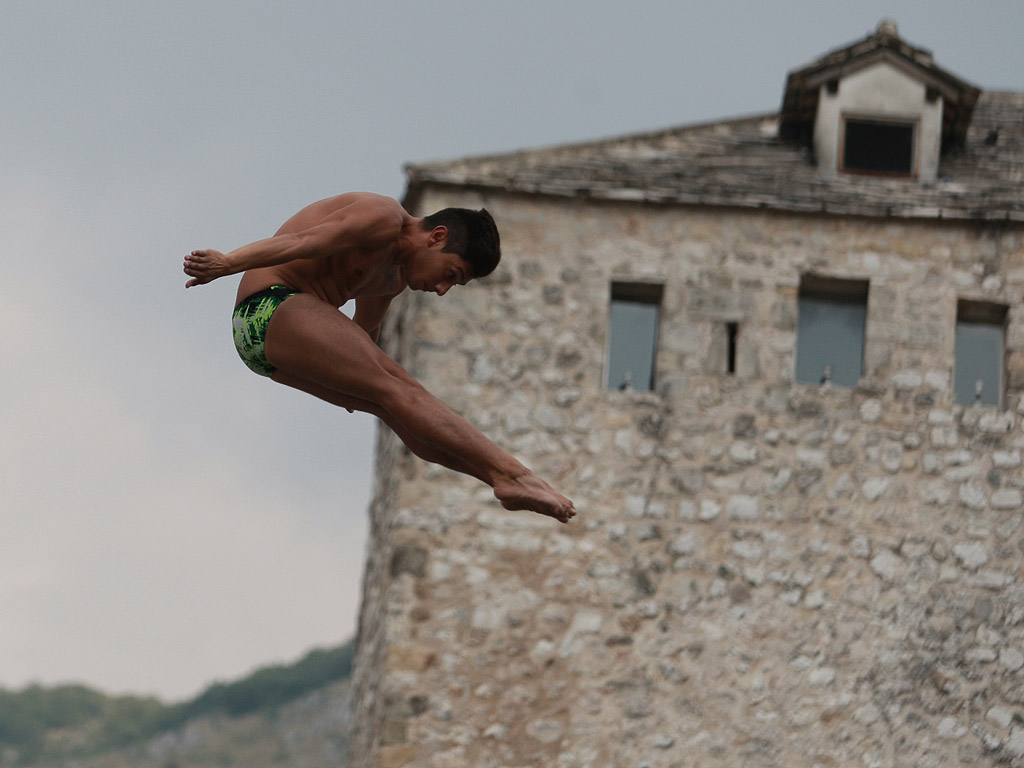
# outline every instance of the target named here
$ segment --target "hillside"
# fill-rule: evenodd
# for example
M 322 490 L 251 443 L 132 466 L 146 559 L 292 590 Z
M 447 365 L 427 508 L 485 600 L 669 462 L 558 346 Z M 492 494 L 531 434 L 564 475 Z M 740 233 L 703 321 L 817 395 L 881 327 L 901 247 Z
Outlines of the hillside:
M 352 641 L 336 648 L 313 651 L 295 664 L 267 666 L 236 682 L 214 684 L 191 701 L 170 705 L 151 698 L 107 696 L 83 686 L 30 687 L 18 692 L 0 691 L 0 768 L 196 768 L 234 766 L 255 768 L 347 765 L 350 694 L 349 679 L 353 649 Z

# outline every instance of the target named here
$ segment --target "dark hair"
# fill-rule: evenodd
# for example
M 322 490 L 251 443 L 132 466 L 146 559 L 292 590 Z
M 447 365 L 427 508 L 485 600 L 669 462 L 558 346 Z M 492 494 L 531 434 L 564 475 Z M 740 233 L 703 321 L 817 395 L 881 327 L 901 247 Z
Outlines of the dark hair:
M 448 236 L 443 251 L 458 253 L 470 266 L 474 277 L 483 277 L 491 273 L 497 266 L 500 260 L 500 238 L 494 219 L 484 208 L 477 211 L 461 208 L 445 208 L 421 219 L 423 228 L 428 231 L 438 226 L 445 226 L 448 230 Z

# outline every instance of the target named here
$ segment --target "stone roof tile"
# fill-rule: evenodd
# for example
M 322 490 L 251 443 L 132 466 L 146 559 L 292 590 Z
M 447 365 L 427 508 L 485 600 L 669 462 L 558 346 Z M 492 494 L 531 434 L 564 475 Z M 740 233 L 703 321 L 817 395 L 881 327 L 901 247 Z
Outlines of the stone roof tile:
M 522 193 L 600 199 L 770 209 L 786 211 L 886 217 L 1024 221 L 1024 93 L 981 92 L 963 145 L 942 158 L 937 182 L 925 184 L 914 180 L 845 175 L 827 179 L 819 174 L 809 150 L 779 137 L 778 114 L 768 114 L 572 145 L 406 166 L 411 193 L 424 184 L 459 185 Z

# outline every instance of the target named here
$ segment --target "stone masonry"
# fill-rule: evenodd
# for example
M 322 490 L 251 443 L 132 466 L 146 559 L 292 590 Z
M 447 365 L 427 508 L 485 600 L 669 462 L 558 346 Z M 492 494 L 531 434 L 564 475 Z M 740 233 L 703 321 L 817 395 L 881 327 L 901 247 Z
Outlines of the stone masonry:
M 570 525 L 500 508 L 485 485 L 417 460 L 386 430 L 379 435 L 377 482 L 356 672 L 355 766 L 622 768 L 801 766 L 1024 766 L 1024 318 L 1024 225 L 843 217 L 551 198 L 435 186 L 419 194 L 416 215 L 450 205 L 489 208 L 502 228 L 504 262 L 494 275 L 441 298 L 418 294 L 393 308 L 385 346 L 425 386 L 576 501 L 580 514 Z M 806 274 L 870 281 L 863 379 L 854 390 L 793 383 L 799 283 Z M 617 280 L 663 284 L 656 392 L 608 392 L 603 385 L 610 285 Z M 953 335 L 960 298 L 1008 305 L 1005 409 L 956 406 L 952 399 Z M 721 341 L 726 322 L 738 324 L 735 373 L 725 373 Z

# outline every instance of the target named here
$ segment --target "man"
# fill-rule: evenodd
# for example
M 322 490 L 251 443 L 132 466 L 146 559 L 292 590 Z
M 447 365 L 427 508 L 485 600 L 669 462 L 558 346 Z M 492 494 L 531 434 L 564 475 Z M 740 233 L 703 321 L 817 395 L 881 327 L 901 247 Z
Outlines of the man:
M 244 362 L 254 371 L 346 409 L 368 412 L 383 420 L 416 455 L 487 482 L 504 508 L 531 510 L 567 523 L 576 513 L 572 503 L 433 396 L 375 344 L 390 301 L 407 288 L 441 294 L 491 272 L 500 260 L 499 236 L 492 218 L 485 210 L 447 209 L 421 219 L 410 216 L 395 199 L 367 193 L 347 193 L 311 204 L 286 221 L 275 236 L 223 253 L 210 249 L 195 250 L 185 258 L 186 288 L 203 284 L 222 276 L 242 272 L 233 320 L 236 346 Z M 356 299 L 354 320 L 338 311 L 349 299 Z

